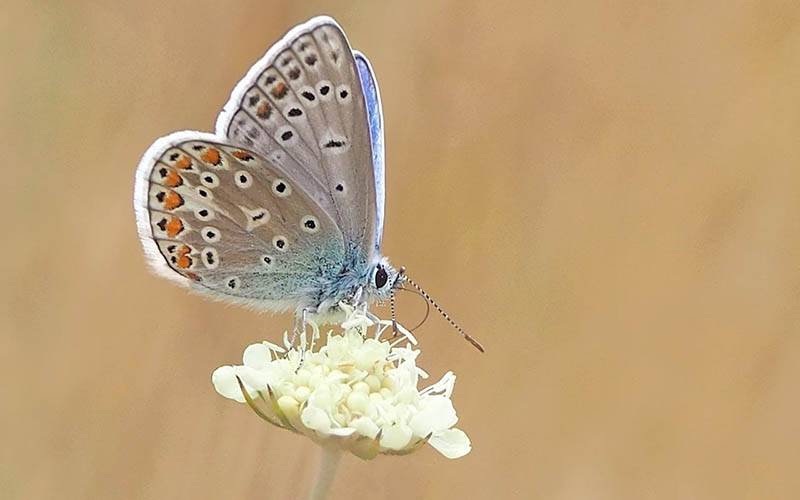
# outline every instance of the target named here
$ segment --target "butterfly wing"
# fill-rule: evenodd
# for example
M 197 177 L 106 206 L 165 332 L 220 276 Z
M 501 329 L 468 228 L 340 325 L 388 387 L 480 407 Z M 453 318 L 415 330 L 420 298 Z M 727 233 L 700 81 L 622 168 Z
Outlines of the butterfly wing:
M 217 297 L 262 308 L 278 310 L 307 304 L 311 290 L 320 289 L 320 281 L 336 272 L 344 258 L 343 236 L 336 222 L 306 191 L 304 187 L 289 179 L 284 171 L 254 151 L 242 148 L 214 135 L 197 132 L 178 132 L 157 140 L 143 158 L 137 171 L 135 202 L 139 232 L 146 252 L 155 268 L 164 276 L 189 285 L 196 290 Z
M 371 65 L 365 56 L 358 51 L 354 51 L 355 60 L 357 65 L 366 104 L 371 145 L 373 158 L 372 157 L 373 174 L 375 185 L 376 215 L 374 236 L 375 240 L 375 250 L 378 251 L 381 243 L 383 230 L 385 207 L 385 157 L 383 115 L 379 89 Z
M 377 87 L 373 85 L 374 93 L 366 95 L 362 85 L 365 74 L 372 76 L 365 59 L 359 64 L 341 28 L 330 17 L 317 17 L 293 29 L 261 58 L 237 85 L 217 120 L 216 133 L 253 150 L 282 169 L 295 183 L 303 185 L 320 207 L 336 221 L 343 234 L 348 259 L 361 268 L 374 259 L 380 238 L 383 203 L 382 139 L 379 153 L 372 147 L 381 133 L 370 134 L 370 120 L 380 120 Z M 375 157 L 380 157 L 380 172 L 374 170 Z M 369 116 L 370 98 L 373 115 Z

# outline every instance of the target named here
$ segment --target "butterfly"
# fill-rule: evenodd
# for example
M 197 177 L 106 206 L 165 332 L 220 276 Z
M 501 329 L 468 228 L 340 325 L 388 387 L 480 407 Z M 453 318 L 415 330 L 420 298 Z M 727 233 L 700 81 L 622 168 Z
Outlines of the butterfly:
M 379 90 L 371 65 L 363 54 L 352 49 L 341 27 L 331 17 L 319 16 L 293 28 L 258 60 L 234 89 L 218 117 L 214 134 L 195 131 L 179 131 L 156 140 L 143 156 L 136 172 L 134 203 L 139 234 L 148 261 L 159 274 L 216 299 L 273 311 L 294 310 L 297 317 L 311 314 L 322 322 L 338 314 L 340 301 L 359 304 L 386 300 L 408 280 L 403 269 L 396 269 L 380 254 L 385 202 L 385 164 L 383 120 Z

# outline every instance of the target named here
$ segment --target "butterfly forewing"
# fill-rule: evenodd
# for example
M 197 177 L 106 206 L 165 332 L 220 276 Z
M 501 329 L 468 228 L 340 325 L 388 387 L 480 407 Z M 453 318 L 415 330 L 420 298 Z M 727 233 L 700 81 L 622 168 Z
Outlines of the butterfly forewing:
M 297 302 L 319 277 L 330 275 L 344 260 L 343 236 L 335 220 L 310 197 L 305 188 L 288 177 L 284 171 L 254 151 L 231 144 L 207 134 L 183 132 L 163 139 L 146 155 L 140 168 L 141 195 L 146 206 L 147 228 L 140 224 L 143 239 L 155 241 L 156 258 L 199 290 L 239 298 L 267 308 L 287 302 Z
M 217 133 L 248 147 L 279 167 L 295 182 L 304 185 L 318 205 L 335 219 L 344 236 L 346 254 L 362 262 L 372 259 L 376 246 L 377 206 L 375 176 L 373 170 L 373 153 L 364 94 L 353 52 L 341 28 L 331 18 L 316 18 L 293 30 L 261 59 L 237 86 L 217 122 Z

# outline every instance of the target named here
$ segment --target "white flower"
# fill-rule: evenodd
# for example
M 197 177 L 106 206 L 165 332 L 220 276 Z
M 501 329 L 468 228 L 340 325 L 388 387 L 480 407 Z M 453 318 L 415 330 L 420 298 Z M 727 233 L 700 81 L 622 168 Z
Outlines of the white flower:
M 302 334 L 299 347 L 291 347 L 284 338 L 287 349 L 265 342 L 248 346 L 243 353 L 243 365 L 221 367 L 213 372 L 212 381 L 218 393 L 228 398 L 247 403 L 263 419 L 275 425 L 309 437 L 321 444 L 338 446 L 366 459 L 382 454 L 408 454 L 428 443 L 447 458 L 460 458 L 471 451 L 470 440 L 464 432 L 454 427 L 458 420 L 451 398 L 456 376 L 448 371 L 440 381 L 421 390 L 417 388 L 419 379 L 428 375 L 415 364 L 420 351 L 408 346 L 417 342 L 410 333 L 398 326 L 403 335 L 391 342 L 380 338 L 393 325 L 357 308 L 340 304 L 346 314 L 341 334 L 328 333 L 326 344 L 314 349 L 320 333 L 317 326 L 309 321 L 313 331 L 310 345 Z M 366 333 L 374 326 L 376 331 L 371 337 Z

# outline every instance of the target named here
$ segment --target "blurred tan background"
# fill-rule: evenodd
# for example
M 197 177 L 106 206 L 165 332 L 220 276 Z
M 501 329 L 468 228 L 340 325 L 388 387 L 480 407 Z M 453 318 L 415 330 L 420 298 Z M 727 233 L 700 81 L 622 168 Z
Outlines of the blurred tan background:
M 209 499 L 303 498 L 318 458 L 311 442 L 263 425 L 248 409 L 215 395 L 209 376 L 216 366 L 239 362 L 243 346 L 289 328 L 291 317 L 259 315 L 190 295 L 145 270 L 131 208 L 133 173 L 142 153 L 155 138 L 177 129 L 209 130 L 233 86 L 255 60 L 290 27 L 320 12 L 337 17 L 355 47 L 369 55 L 381 85 L 387 130 L 388 194 L 384 251 L 420 282 L 489 349 L 481 356 L 434 316 L 417 332 L 424 342 L 421 363 L 436 378 L 450 368 L 459 375 L 454 400 L 474 451 L 462 460 L 448 461 L 429 448 L 406 458 L 343 459 L 332 498 L 540 498 L 553 499 L 798 498 L 800 494 L 800 338 L 800 4 L 794 1 L 570 2 L 242 2 L 19 2 L 11 0 L 0 15 L 0 112 L 2 247 L 0 297 L 0 358 L 3 374 L 0 498 Z M 425 311 L 419 300 L 407 295 L 401 305 L 401 320 L 413 325 Z

